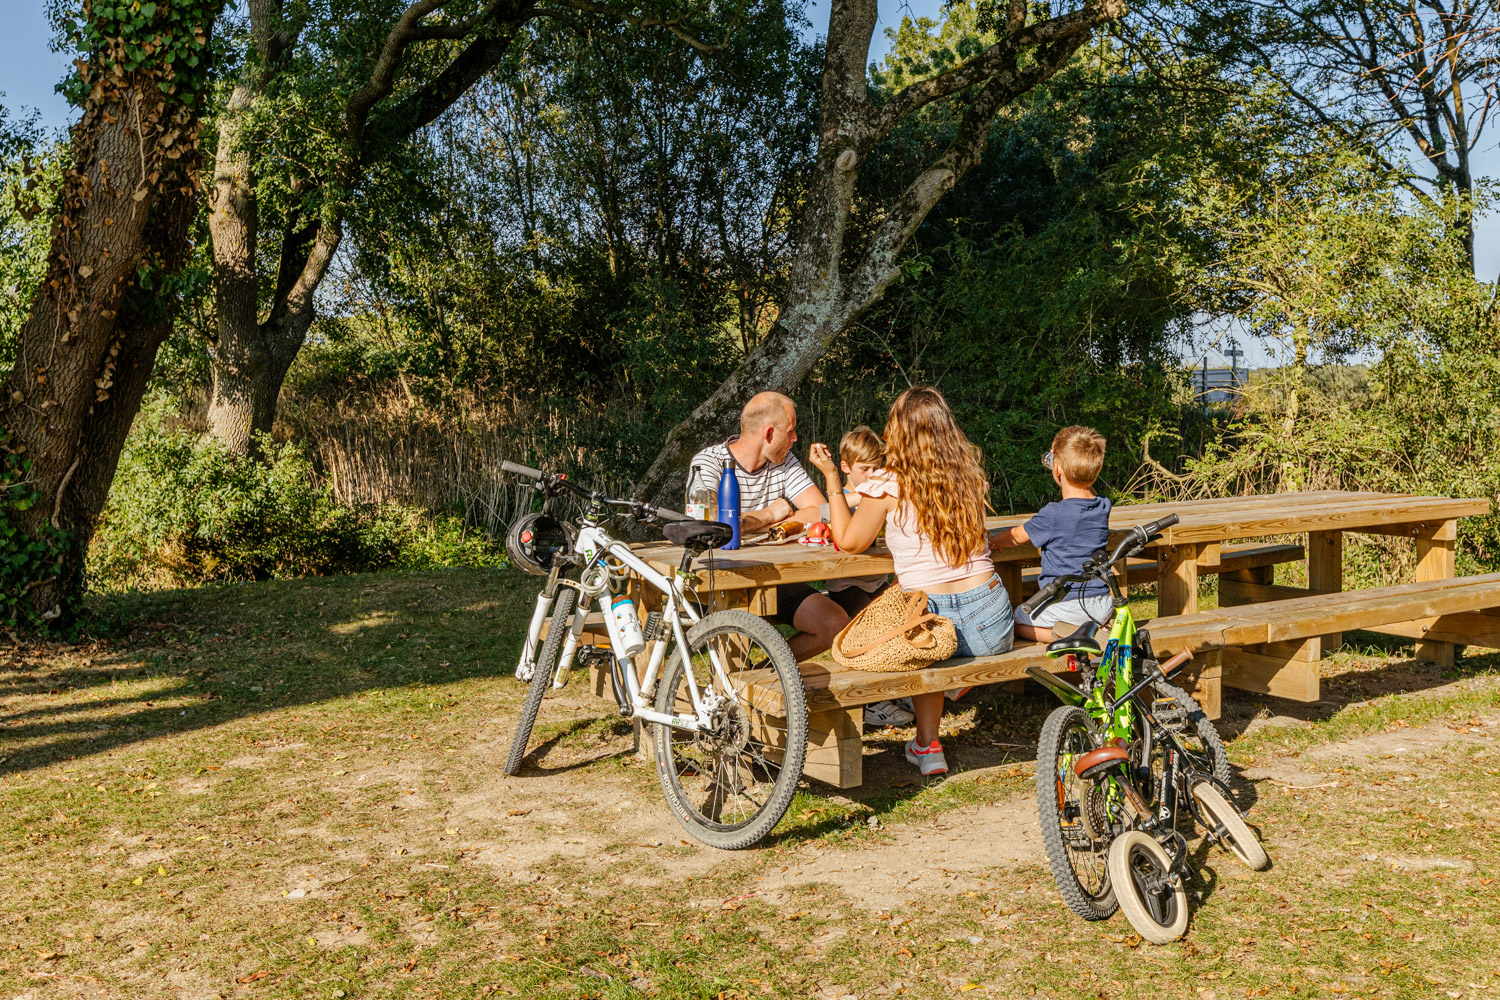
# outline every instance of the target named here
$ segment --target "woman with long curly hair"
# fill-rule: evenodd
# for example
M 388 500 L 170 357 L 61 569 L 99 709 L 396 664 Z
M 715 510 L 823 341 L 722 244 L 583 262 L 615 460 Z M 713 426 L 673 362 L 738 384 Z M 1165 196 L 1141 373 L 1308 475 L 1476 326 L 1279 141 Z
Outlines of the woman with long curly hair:
M 842 551 L 857 553 L 866 550 L 884 527 L 898 583 L 905 590 L 924 590 L 928 595 L 928 610 L 954 621 L 958 637 L 957 655 L 985 655 L 1009 651 L 1014 640 L 1011 604 L 991 561 L 989 541 L 984 525 L 986 483 L 980 450 L 958 429 L 946 400 L 935 388 L 917 386 L 902 393 L 891 407 L 885 432 L 886 465 L 854 489 L 861 501 L 852 513 L 839 483 L 839 469 L 825 444 L 813 444 L 809 458 L 827 479 L 833 539 Z M 912 697 L 917 737 L 906 745 L 906 757 L 926 775 L 946 773 L 947 766 L 938 737 L 944 694 L 936 692 Z

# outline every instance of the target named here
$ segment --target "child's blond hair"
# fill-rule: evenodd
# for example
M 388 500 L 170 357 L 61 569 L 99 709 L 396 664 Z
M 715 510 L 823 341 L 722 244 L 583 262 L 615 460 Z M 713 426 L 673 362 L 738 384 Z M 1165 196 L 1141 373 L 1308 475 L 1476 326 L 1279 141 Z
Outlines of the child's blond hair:
M 1106 449 L 1106 439 L 1092 428 L 1078 425 L 1062 428 L 1055 436 L 1052 445 L 1053 460 L 1063 476 L 1070 484 L 1080 487 L 1092 486 L 1101 472 Z
M 860 425 L 843 435 L 839 443 L 839 460 L 851 467 L 857 463 L 865 463 L 879 466 L 883 462 L 885 449 L 884 442 L 869 426 Z

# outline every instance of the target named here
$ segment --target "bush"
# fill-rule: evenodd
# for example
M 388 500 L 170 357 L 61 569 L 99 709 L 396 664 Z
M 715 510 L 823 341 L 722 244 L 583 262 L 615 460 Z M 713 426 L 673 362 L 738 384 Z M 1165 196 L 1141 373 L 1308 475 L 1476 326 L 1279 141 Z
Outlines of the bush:
M 143 589 L 393 568 L 498 565 L 502 560 L 498 548 L 450 516 L 437 516 L 393 505 L 343 504 L 334 498 L 299 445 L 261 439 L 261 459 L 235 457 L 212 439 L 185 432 L 163 433 L 159 422 L 145 413 L 127 445 L 104 512 L 97 527 L 87 561 L 89 584 L 95 590 Z

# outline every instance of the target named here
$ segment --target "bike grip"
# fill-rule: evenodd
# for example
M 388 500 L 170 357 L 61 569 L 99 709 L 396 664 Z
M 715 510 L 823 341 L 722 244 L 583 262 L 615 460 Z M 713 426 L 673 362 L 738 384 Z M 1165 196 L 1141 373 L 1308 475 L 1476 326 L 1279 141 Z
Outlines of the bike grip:
M 1179 517 L 1175 514 L 1169 514 L 1157 520 L 1141 526 L 1146 536 L 1156 535 L 1161 532 L 1166 528 L 1179 523 Z
M 662 521 L 678 521 L 689 520 L 688 516 L 683 513 L 660 507 L 649 507 L 650 510 L 655 518 Z
M 1164 676 L 1169 675 L 1193 659 L 1193 655 L 1190 649 L 1184 649 L 1160 665 L 1160 670 Z
M 535 479 L 540 479 L 544 474 L 539 470 L 528 467 L 507 461 L 502 461 L 501 466 L 502 471 L 517 474 Z
M 1050 584 L 1019 605 L 1027 613 L 1028 617 L 1033 615 L 1056 595 L 1056 584 Z

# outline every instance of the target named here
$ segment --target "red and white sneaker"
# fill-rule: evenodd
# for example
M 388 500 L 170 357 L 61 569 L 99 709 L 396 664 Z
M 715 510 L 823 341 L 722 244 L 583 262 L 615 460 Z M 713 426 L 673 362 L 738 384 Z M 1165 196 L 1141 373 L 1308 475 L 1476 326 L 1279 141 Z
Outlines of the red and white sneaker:
M 914 739 L 905 744 L 905 756 L 908 761 L 918 766 L 922 776 L 940 775 L 947 773 L 947 765 L 943 749 L 939 741 L 935 740 L 927 747 L 919 747 Z

